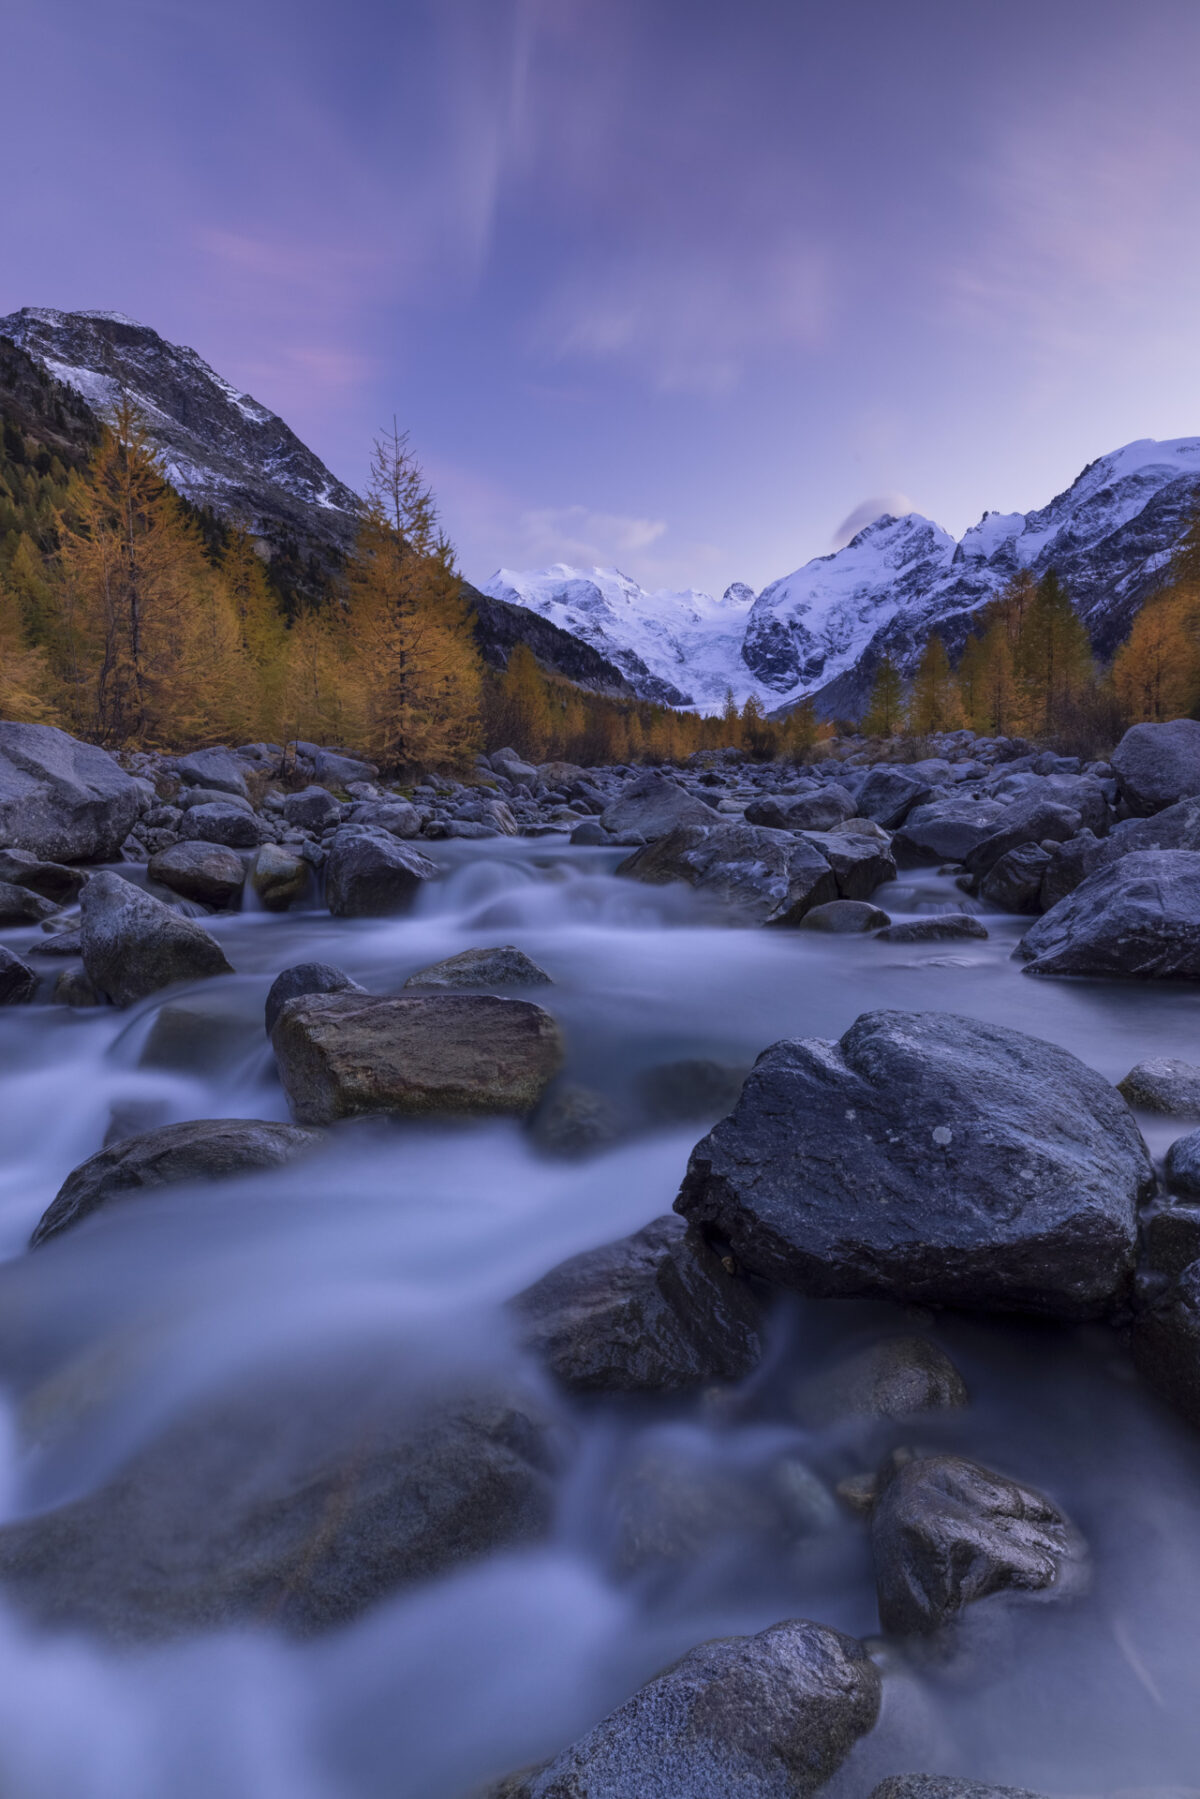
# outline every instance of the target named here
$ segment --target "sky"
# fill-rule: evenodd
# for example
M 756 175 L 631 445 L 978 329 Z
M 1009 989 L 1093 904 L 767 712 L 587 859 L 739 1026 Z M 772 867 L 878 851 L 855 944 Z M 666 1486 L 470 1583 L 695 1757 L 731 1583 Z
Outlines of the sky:
M 565 562 L 614 564 L 649 587 L 756 588 L 835 547 L 878 512 L 919 510 L 959 534 L 983 512 L 1041 506 L 1095 457 L 1134 438 L 1200 434 L 1200 6 L 1187 0 L 679 0 L 107 0 L 3 1 L 6 173 L 0 188 L 0 314 L 25 304 L 121 310 L 188 346 L 287 420 L 339 476 L 362 488 L 374 433 L 399 421 L 430 477 L 467 577 Z

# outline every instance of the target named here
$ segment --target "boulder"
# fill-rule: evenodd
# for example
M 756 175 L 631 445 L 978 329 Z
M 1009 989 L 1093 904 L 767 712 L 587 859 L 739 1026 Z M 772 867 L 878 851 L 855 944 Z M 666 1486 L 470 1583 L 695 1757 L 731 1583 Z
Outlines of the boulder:
M 1116 1085 L 1131 1106 L 1168 1116 L 1200 1118 L 1200 1066 L 1172 1058 L 1154 1058 L 1138 1064 Z
M 1065 841 L 1075 836 L 1081 828 L 1081 814 L 1071 807 L 1048 801 L 1036 793 L 1009 806 L 1002 815 L 995 830 L 969 850 L 963 859 L 967 872 L 979 880 L 1013 850 L 1047 841 Z
M 680 826 L 695 825 L 702 826 L 715 824 L 720 816 L 703 801 L 687 792 L 679 783 L 662 774 L 650 772 L 631 783 L 603 812 L 601 822 L 605 829 L 616 836 L 639 835 L 648 841 L 663 838 Z
M 966 1606 L 999 1594 L 1021 1594 L 1052 1599 L 1077 1596 L 1086 1587 L 1089 1571 L 1086 1544 L 1065 1515 L 1044 1495 L 962 1457 L 941 1454 L 890 1461 L 884 1470 L 870 1525 L 880 1620 L 884 1630 L 895 1635 L 929 1635 L 946 1626 Z
M 284 1006 L 289 1000 L 306 995 L 332 993 L 364 994 L 366 990 L 343 971 L 333 966 L 315 962 L 306 962 L 287 968 L 276 977 L 268 993 L 265 1005 L 265 1027 L 269 1036 Z
M 653 1066 L 646 1070 L 638 1082 L 638 1097 L 650 1116 L 658 1122 L 669 1123 L 708 1122 L 725 1115 L 735 1104 L 747 1072 L 745 1066 L 735 1066 L 704 1058 L 685 1058 Z
M 1017 914 L 1036 913 L 1040 910 L 1043 883 L 1051 862 L 1050 854 L 1039 843 L 1030 842 L 1009 850 L 988 870 L 978 885 L 979 897 L 1004 911 Z
M 0 850 L 0 882 L 26 888 L 58 906 L 68 905 L 75 900 L 87 878 L 86 873 L 79 868 L 44 860 L 25 850 L 10 848 Z
M 746 823 L 782 830 L 825 832 L 831 831 L 855 814 L 857 808 L 854 797 L 844 788 L 834 783 L 802 794 L 767 796 L 753 801 L 745 808 Z
M 268 826 L 253 812 L 228 803 L 207 803 L 189 808 L 181 821 L 180 834 L 185 840 L 198 840 L 222 845 L 234 849 L 254 848 L 265 841 L 269 834 Z
M 839 899 L 811 908 L 799 922 L 802 929 L 817 930 L 833 934 L 866 934 L 887 926 L 891 921 L 887 913 L 863 900 Z
M 578 1158 L 601 1152 L 613 1146 L 623 1134 L 622 1120 L 611 1100 L 602 1092 L 577 1083 L 569 1083 L 556 1088 L 539 1107 L 529 1122 L 530 1134 L 540 1150 L 554 1157 Z
M 382 832 L 368 834 L 355 828 L 342 828 L 334 836 L 325 865 L 325 897 L 330 913 L 339 917 L 387 916 L 410 908 L 423 883 L 438 877 L 438 866 L 414 848 Z
M 0 946 L 0 1006 L 29 1003 L 34 999 L 39 978 L 19 957 L 6 947 Z
M 890 925 L 879 933 L 879 941 L 898 943 L 920 943 L 964 939 L 985 939 L 989 936 L 986 928 L 978 918 L 964 913 L 942 913 Z
M 1123 798 L 1131 813 L 1142 816 L 1156 813 L 1186 797 L 1200 795 L 1200 721 L 1183 718 L 1161 723 L 1141 723 L 1128 729 L 1110 760 Z
M 1064 1050 L 1007 1028 L 951 1014 L 884 1011 L 862 1015 L 838 1042 L 786 1039 L 761 1054 L 734 1109 L 693 1151 L 675 1208 L 696 1225 L 728 1242 L 740 1267 L 815 1296 L 865 1294 L 984 1310 L 1026 1310 L 1070 1318 L 1102 1315 L 1126 1288 L 1133 1267 L 1136 1205 L 1154 1190 L 1151 1161 L 1125 1101 L 1104 1079 Z
M 382 1359 L 326 1353 L 271 1377 L 239 1375 L 236 1384 L 195 1401 L 126 1461 L 106 1484 L 60 1506 L 0 1528 L 0 1583 L 8 1600 L 49 1628 L 90 1631 L 128 1642 L 243 1624 L 307 1634 L 344 1624 L 405 1583 L 429 1579 L 486 1553 L 534 1543 L 549 1529 L 560 1450 L 544 1403 L 522 1388 L 502 1381 L 423 1381 L 419 1395 L 405 1390 L 407 1371 Z
M 540 986 L 553 984 L 550 976 L 522 951 L 511 945 L 488 949 L 468 949 L 418 971 L 405 980 L 404 988 L 442 989 L 446 990 L 490 988 L 502 986 Z
M 0 880 L 0 929 L 36 923 L 52 916 L 59 908 L 30 889 Z
M 1147 1287 L 1146 1275 L 1174 1282 L 1194 1261 L 1200 1260 L 1200 1206 L 1168 1200 L 1143 1212 L 1141 1220 L 1141 1255 L 1139 1264 L 1140 1298 L 1156 1297 L 1161 1283 L 1155 1280 Z
M 226 792 L 205 787 L 195 787 L 184 790 L 180 793 L 174 806 L 165 810 L 173 812 L 178 816 L 205 805 L 221 807 L 227 809 L 232 808 L 247 814 L 253 813 L 254 809 L 248 797 L 243 794 Z
M 834 872 L 840 897 L 847 900 L 869 900 L 879 886 L 896 878 L 897 867 L 885 832 L 863 820 L 850 820 L 843 830 L 804 834 L 806 839 L 825 859 Z
M 280 1167 L 320 1144 L 321 1134 L 286 1124 L 244 1119 L 216 1119 L 174 1124 L 127 1138 L 98 1152 L 73 1170 L 42 1217 L 30 1240 L 34 1248 L 112 1204 L 173 1184 L 197 1181 L 214 1181 Z
M 250 885 L 267 911 L 283 911 L 307 894 L 311 883 L 311 869 L 308 861 L 281 845 L 266 842 L 257 851 L 251 863 L 249 873 Z
M 536 784 L 539 778 L 539 769 L 520 755 L 514 748 L 503 748 L 491 754 L 490 760 L 492 768 L 495 772 L 503 775 L 515 784 L 527 785 L 531 787 Z
M 670 1392 L 741 1379 L 758 1364 L 762 1351 L 760 1303 L 745 1281 L 729 1273 L 715 1253 L 675 1215 L 666 1215 L 629 1238 L 575 1256 L 551 1271 L 511 1303 L 523 1344 L 541 1357 L 558 1381 L 575 1391 Z
M 619 865 L 617 874 L 653 884 L 682 880 L 749 923 L 796 924 L 812 906 L 838 898 L 836 877 L 825 858 L 804 838 L 791 833 L 737 823 L 724 823 L 714 826 L 684 825 L 636 852 Z
M 1047 846 L 1048 860 L 1043 870 L 1037 908 L 1044 913 L 1074 890 L 1100 865 L 1107 847 L 1088 829 L 1067 840 Z
M 282 815 L 289 826 L 319 833 L 341 819 L 342 805 L 324 786 L 313 784 L 298 792 L 284 796 L 281 807 Z
M 487 996 L 443 995 L 391 998 L 327 992 L 292 999 L 280 1011 L 271 1034 L 282 1082 L 297 1121 L 321 1125 L 342 1117 L 371 1113 L 412 1115 L 523 1114 L 532 1110 L 562 1063 L 563 1049 L 558 1027 L 549 1014 L 531 1002 Z
M 145 804 L 142 784 L 127 774 L 107 751 L 75 739 L 53 726 L 5 722 L 0 723 L 0 845 L 26 850 L 37 857 L 67 863 L 115 860 Z
M 1168 1187 L 1173 1191 L 1200 1198 L 1200 1128 L 1174 1141 L 1169 1147 L 1165 1160 L 1165 1171 Z
M 928 801 L 934 791 L 929 783 L 899 767 L 885 765 L 872 769 L 856 795 L 856 809 L 859 815 L 873 820 L 889 831 L 899 828 L 913 808 Z
M 126 1006 L 176 982 L 195 980 L 233 972 L 221 948 L 206 930 L 114 873 L 102 871 L 93 875 L 81 894 L 81 947 L 85 971 L 96 989 L 117 1006 Z
M 970 851 L 994 832 L 1005 809 L 1002 802 L 960 792 L 939 795 L 909 812 L 902 827 L 893 840 L 893 852 L 899 865 L 916 865 L 964 860 Z
M 410 839 L 419 835 L 422 827 L 422 816 L 415 806 L 406 801 L 398 800 L 367 802 L 356 805 L 353 815 L 353 822 L 384 831 L 397 838 Z
M 804 1379 L 793 1392 L 793 1411 L 809 1429 L 852 1420 L 874 1421 L 899 1419 L 930 1411 L 960 1409 L 969 1403 L 965 1382 L 948 1356 L 933 1342 L 925 1337 L 906 1336 L 886 1339 L 862 1349 L 823 1373 Z
M 779 1623 L 755 1636 L 717 1639 L 701 1645 L 640 1689 L 585 1736 L 544 1767 L 502 1787 L 506 1799 L 681 1799 L 803 1799 L 823 1785 L 879 1716 L 881 1679 L 861 1642 L 805 1620 Z
M 298 740 L 293 747 L 310 763 L 314 781 L 332 788 L 346 790 L 353 782 L 372 782 L 380 771 L 375 764 L 341 751 L 323 747 L 311 742 Z
M 1028 1789 L 988 1784 L 964 1778 L 925 1774 L 904 1774 L 889 1777 L 878 1784 L 869 1795 L 869 1799 L 1045 1799 L 1042 1795 Z M 1147 1793 L 1142 1799 L 1151 1799 Z
M 1135 1364 L 1142 1377 L 1194 1426 L 1200 1427 L 1200 1259 L 1194 1259 L 1145 1307 L 1135 1315 L 1131 1342 Z
M 1027 971 L 1039 975 L 1100 975 L 1144 978 L 1200 978 L 1200 852 L 1151 850 L 1132 853 L 1090 875 L 1079 887 L 1042 916 L 1025 935 L 1017 953 L 1027 964 Z
M 590 818 L 584 820 L 571 831 L 570 842 L 574 845 L 590 847 L 607 847 L 612 840 L 598 819 Z
M 246 781 L 247 765 L 238 755 L 223 746 L 196 751 L 175 760 L 173 770 L 185 786 L 207 789 L 215 793 L 226 793 L 246 799 L 248 795 Z
M 231 849 L 219 844 L 200 841 L 180 842 L 152 856 L 148 865 L 148 873 L 151 879 L 183 897 L 217 909 L 232 907 L 240 902 L 246 872 L 240 857 Z

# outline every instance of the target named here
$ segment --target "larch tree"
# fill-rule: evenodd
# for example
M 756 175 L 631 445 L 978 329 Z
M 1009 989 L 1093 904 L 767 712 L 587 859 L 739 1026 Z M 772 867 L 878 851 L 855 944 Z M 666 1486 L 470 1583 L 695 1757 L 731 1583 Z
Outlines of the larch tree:
M 1016 665 L 1023 686 L 1029 722 L 1035 732 L 1046 736 L 1067 720 L 1095 682 L 1095 667 L 1087 634 L 1063 585 L 1052 568 L 1042 577 L 1020 623 Z
M 547 684 L 532 652 L 526 643 L 517 643 L 511 650 L 501 683 L 500 734 L 522 754 L 537 762 L 546 758 L 550 747 L 553 725 Z
M 945 647 L 940 635 L 933 633 L 927 642 L 916 671 L 908 714 L 908 728 L 919 737 L 957 728 L 962 724 L 962 711 Z
M 869 737 L 890 738 L 901 730 L 904 720 L 904 695 L 902 678 L 890 655 L 884 654 L 878 664 L 867 710 L 862 722 L 862 731 Z

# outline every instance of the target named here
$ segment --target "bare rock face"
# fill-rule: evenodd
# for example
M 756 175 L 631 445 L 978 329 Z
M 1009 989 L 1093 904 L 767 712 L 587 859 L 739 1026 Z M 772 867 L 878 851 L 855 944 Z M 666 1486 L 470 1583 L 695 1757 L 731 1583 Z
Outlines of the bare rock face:
M 747 923 L 795 924 L 814 906 L 839 898 L 837 879 L 826 858 L 803 837 L 761 826 L 734 823 L 711 826 L 685 824 L 630 856 L 617 869 L 618 874 L 657 886 L 682 880 Z
M 641 1689 L 579 1741 L 545 1767 L 498 1790 L 513 1799 L 684 1799 L 807 1799 L 840 1765 L 857 1739 L 873 1728 L 880 1706 L 880 1679 L 861 1642 L 806 1621 L 789 1621 L 749 1637 L 719 1639 L 699 1646 Z
M 53 726 L 4 722 L 0 724 L 0 845 L 21 849 L 48 860 L 69 863 L 114 860 L 141 811 L 144 799 L 142 787 L 103 749 L 79 741 Z
M 1081 1536 L 1056 1506 L 1042 1494 L 956 1455 L 938 1455 L 891 1463 L 884 1471 L 880 1495 L 872 1514 L 871 1531 L 881 1623 L 886 1631 L 900 1635 L 933 1633 L 952 1621 L 965 1606 L 1001 1593 L 1070 1598 L 1085 1589 L 1088 1576 L 1088 1553 Z
M 762 1053 L 734 1109 L 694 1150 L 675 1208 L 697 1227 L 728 1242 L 738 1263 L 750 1272 L 817 1296 L 870 1295 L 987 1310 L 1028 1310 L 1075 1319 L 1103 1314 L 1125 1288 L 1133 1269 L 1136 1205 L 1154 1189 L 1150 1158 L 1124 1099 L 1101 1077 L 1063 1049 L 1005 1028 L 950 1014 L 881 1012 L 862 1015 L 839 1042 L 785 1040 Z
M 743 1378 L 757 1363 L 762 1352 L 760 1305 L 746 1282 L 729 1273 L 711 1249 L 676 1216 L 668 1214 L 627 1239 L 577 1255 L 550 1272 L 511 1302 L 524 1343 L 542 1358 L 558 1380 L 575 1391 L 668 1392 Z
M 319 1124 L 369 1112 L 415 1116 L 438 1115 L 523 1114 L 532 1110 L 562 1063 L 563 1047 L 557 1024 L 543 1009 L 526 1001 L 467 995 L 392 998 L 337 992 L 294 998 L 281 1009 L 271 1034 L 285 1090 L 298 1123 Z
M 179 981 L 198 979 L 233 972 L 222 950 L 207 931 L 116 874 L 102 870 L 91 877 L 81 895 L 81 946 L 85 970 L 97 991 L 119 1006 L 129 1005 L 155 991 Z
M 33 1233 L 31 1247 L 44 1243 L 113 1203 L 173 1184 L 224 1179 L 283 1166 L 321 1143 L 320 1133 L 274 1122 L 239 1119 L 219 1119 L 182 1122 L 130 1137 L 98 1152 L 71 1172 Z

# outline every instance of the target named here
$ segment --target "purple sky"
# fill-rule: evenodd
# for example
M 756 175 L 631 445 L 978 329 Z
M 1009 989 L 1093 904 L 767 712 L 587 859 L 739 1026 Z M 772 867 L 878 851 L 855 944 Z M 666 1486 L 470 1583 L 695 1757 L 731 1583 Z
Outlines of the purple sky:
M 188 345 L 287 419 L 342 477 L 361 483 L 372 433 L 395 415 L 410 428 L 470 577 L 559 559 L 613 562 L 649 585 L 760 585 L 833 546 L 844 520 L 912 506 L 959 533 L 985 509 L 1041 505 L 1094 457 L 1134 437 L 1200 433 L 1200 124 L 1200 6 L 1186 0 L 586 0 L 58 0 L 5 11 L 5 175 L 0 191 L 0 313 L 27 304 L 121 309 Z

